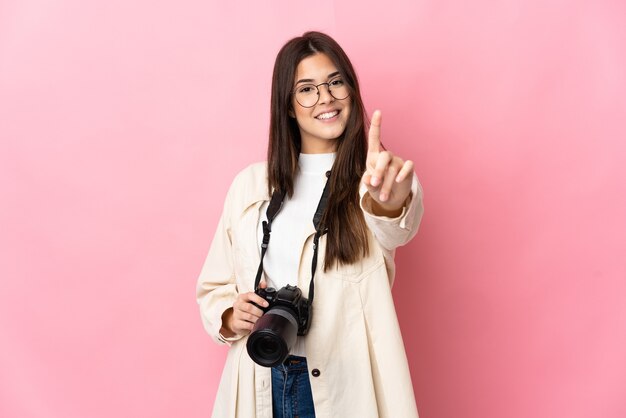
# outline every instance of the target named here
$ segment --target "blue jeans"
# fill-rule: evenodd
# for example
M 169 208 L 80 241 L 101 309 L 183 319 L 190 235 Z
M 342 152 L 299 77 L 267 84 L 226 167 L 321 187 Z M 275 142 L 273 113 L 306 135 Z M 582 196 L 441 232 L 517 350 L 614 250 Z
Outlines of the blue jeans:
M 315 418 L 315 414 L 307 366 L 306 357 L 289 356 L 282 365 L 271 368 L 272 380 L 272 392 L 273 414 L 273 418 Z

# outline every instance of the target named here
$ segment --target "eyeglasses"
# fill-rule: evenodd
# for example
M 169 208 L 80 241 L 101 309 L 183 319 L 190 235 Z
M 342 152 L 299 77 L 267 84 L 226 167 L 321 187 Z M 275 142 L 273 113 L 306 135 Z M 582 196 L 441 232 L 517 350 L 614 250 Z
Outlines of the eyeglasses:
M 320 95 L 319 86 L 326 85 L 331 96 L 337 100 L 345 100 L 349 95 L 349 89 L 341 78 L 337 78 L 327 82 L 316 85 L 310 84 L 304 84 L 297 87 L 293 93 L 297 102 L 303 107 L 308 108 L 315 106 L 318 103 Z

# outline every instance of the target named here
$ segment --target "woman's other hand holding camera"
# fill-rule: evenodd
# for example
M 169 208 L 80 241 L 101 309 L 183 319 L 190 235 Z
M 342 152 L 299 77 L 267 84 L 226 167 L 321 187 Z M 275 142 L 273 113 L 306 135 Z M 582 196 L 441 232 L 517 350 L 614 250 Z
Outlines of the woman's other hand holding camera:
M 258 319 L 265 313 L 258 307 L 254 304 L 264 307 L 269 305 L 267 301 L 253 292 L 248 292 L 239 294 L 232 307 L 226 310 L 222 316 L 222 328 L 220 331 L 224 337 L 229 338 L 248 334 L 253 328 Z M 268 287 L 264 280 L 260 284 L 261 289 Z

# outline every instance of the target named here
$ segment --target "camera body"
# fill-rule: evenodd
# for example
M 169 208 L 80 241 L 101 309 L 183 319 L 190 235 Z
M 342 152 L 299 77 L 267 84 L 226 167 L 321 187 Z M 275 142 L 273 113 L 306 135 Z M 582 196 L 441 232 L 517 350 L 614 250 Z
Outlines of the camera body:
M 268 367 L 273 367 L 282 363 L 286 358 L 298 335 L 303 337 L 308 331 L 310 326 L 312 310 L 308 299 L 304 298 L 300 289 L 295 286 L 288 285 L 278 290 L 273 288 L 257 289 L 256 293 L 268 302 L 269 306 L 264 308 L 254 304 L 264 311 L 264 315 L 257 321 L 247 341 L 247 348 L 249 356 L 258 364 Z
M 311 311 L 308 300 L 302 296 L 302 291 L 296 286 L 287 285 L 279 290 L 270 287 L 265 289 L 259 288 L 256 293 L 268 302 L 269 306 L 261 309 L 266 313 L 278 307 L 290 310 L 292 312 L 297 324 L 297 335 L 302 336 L 307 334 L 310 325 L 311 315 Z

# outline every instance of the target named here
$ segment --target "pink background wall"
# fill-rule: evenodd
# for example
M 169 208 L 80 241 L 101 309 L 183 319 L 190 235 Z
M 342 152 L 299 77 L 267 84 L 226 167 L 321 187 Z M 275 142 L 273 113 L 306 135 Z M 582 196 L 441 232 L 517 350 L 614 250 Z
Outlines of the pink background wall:
M 365 6 L 361 1 L 267 2 L 146 1 L 3 0 L 0 9 L 0 417 L 206 417 L 210 412 L 226 352 L 204 334 L 194 298 L 195 281 L 209 245 L 230 180 L 245 164 L 265 158 L 271 71 L 275 54 L 285 41 L 309 28 L 327 31 L 343 45 L 359 72 L 368 112 L 380 107 L 384 111 L 383 140 L 390 149 L 414 161 L 426 194 L 426 214 L 418 238 L 397 254 L 399 275 L 394 292 L 422 418 L 524 417 L 619 418 L 626 416 L 626 10 L 622 0 L 387 1 Z

